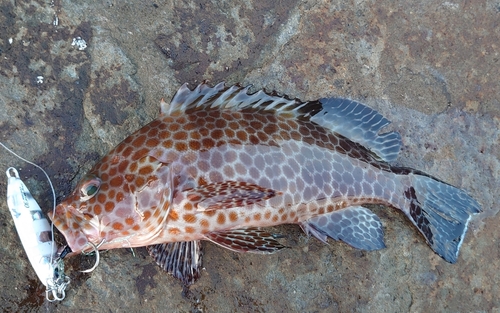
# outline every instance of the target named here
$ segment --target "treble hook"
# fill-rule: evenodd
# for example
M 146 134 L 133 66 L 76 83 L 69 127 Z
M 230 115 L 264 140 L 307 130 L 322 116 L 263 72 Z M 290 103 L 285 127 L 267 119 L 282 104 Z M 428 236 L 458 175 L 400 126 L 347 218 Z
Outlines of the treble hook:
M 79 272 L 85 273 L 89 273 L 96 269 L 98 265 L 100 260 L 100 256 L 98 248 L 103 244 L 105 240 L 103 239 L 97 246 L 91 242 L 87 242 L 88 245 L 89 243 L 92 247 L 93 248 L 92 251 L 88 252 L 82 252 L 82 254 L 87 255 L 92 254 L 90 253 L 95 252 L 96 256 L 96 260 L 94 266 L 89 269 L 81 271 Z

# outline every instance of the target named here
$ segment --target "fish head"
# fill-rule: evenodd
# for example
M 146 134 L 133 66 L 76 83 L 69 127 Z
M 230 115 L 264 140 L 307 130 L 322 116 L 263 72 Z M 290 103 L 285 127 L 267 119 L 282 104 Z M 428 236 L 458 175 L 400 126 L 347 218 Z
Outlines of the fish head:
M 90 247 L 89 242 L 100 242 L 99 221 L 99 217 L 88 212 L 95 212 L 96 203 L 97 199 L 96 196 L 99 192 L 102 183 L 100 178 L 92 174 L 88 174 L 82 178 L 75 189 L 66 199 L 56 206 L 54 212 L 47 214 L 51 218 L 55 226 L 65 237 L 69 246 L 73 252 L 81 252 Z
M 48 213 L 58 230 L 64 235 L 69 246 L 73 252 L 89 251 L 93 249 L 92 244 L 102 249 L 107 249 L 142 246 L 153 244 L 156 237 L 159 233 L 168 213 L 171 198 L 169 179 L 170 167 L 156 158 L 150 156 L 151 150 L 138 147 L 133 139 L 136 134 L 126 139 L 93 167 L 90 172 L 81 179 L 72 193 L 57 206 L 54 212 Z

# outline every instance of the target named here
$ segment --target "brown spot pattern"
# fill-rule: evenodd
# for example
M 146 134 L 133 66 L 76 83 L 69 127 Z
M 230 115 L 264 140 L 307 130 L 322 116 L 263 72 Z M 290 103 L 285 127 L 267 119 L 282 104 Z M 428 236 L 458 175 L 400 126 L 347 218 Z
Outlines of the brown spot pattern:
M 212 110 L 193 110 L 185 114 L 161 117 L 130 136 L 93 167 L 91 172 L 102 180 L 101 187 L 94 199 L 80 204 L 77 194 L 67 200 L 89 220 L 94 216 L 107 223 L 103 228 L 102 236 L 108 239 L 156 229 L 167 218 L 168 224 L 161 234 L 167 239 L 182 235 L 185 241 L 200 233 L 202 228 L 205 233 L 239 225 L 256 226 L 303 221 L 312 215 L 328 213 L 342 208 L 351 203 L 365 203 L 372 202 L 395 203 L 399 201 L 391 191 L 391 184 L 387 174 L 391 169 L 389 165 L 376 161 L 368 150 L 344 137 L 334 134 L 304 119 L 295 120 L 285 115 L 277 115 L 270 111 L 254 111 L 245 109 L 239 112 Z M 55 224 L 62 230 L 84 228 L 91 231 L 92 227 L 87 221 L 68 214 L 67 219 L 76 222 Z M 175 188 L 171 193 L 172 199 L 176 199 L 171 206 L 166 199 L 170 192 L 166 186 L 173 182 Z M 175 177 L 167 176 L 171 170 Z

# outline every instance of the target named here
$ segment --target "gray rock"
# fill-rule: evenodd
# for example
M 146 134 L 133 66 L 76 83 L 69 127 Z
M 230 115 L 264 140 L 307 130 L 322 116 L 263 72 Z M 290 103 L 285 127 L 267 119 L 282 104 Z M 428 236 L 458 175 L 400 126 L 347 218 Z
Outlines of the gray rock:
M 105 312 L 171 311 L 176 312 L 365 312 L 500 311 L 499 288 L 500 233 L 497 215 L 500 205 L 497 195 L 500 185 L 500 112 L 499 29 L 500 5 L 490 0 L 481 6 L 463 2 L 409 1 L 346 2 L 294 1 L 186 1 L 23 1 L 4 0 L 0 5 L 0 140 L 24 157 L 42 166 L 53 179 L 59 200 L 69 193 L 81 176 L 112 147 L 158 115 L 160 98 L 170 99 L 182 83 L 196 84 L 203 81 L 253 84 L 255 89 L 266 88 L 306 100 L 329 96 L 340 96 L 359 100 L 381 111 L 402 135 L 405 147 L 397 163 L 421 169 L 464 189 L 481 203 L 485 212 L 474 218 L 457 263 L 452 266 L 433 253 L 413 226 L 396 210 L 374 206 L 384 225 L 387 249 L 364 253 L 337 241 L 327 245 L 305 237 L 297 226 L 279 226 L 275 230 L 285 235 L 285 244 L 291 248 L 269 256 L 237 254 L 206 243 L 202 279 L 187 290 L 153 263 L 144 248 L 135 249 L 135 258 L 129 250 L 103 251 L 99 267 L 89 275 L 77 271 L 91 266 L 93 259 L 82 256 L 67 260 L 66 271 L 73 279 L 64 302 L 48 303 L 44 297 L 44 288 L 31 268 L 18 239 L 5 200 L 0 201 L 0 251 L 0 305 L 4 311 Z M 0 170 L 14 165 L 45 212 L 52 206 L 48 184 L 39 171 L 0 149 Z M 71 43 L 77 36 L 85 40 L 87 47 L 81 51 Z M 0 198 L 5 199 L 6 179 L 0 179 Z

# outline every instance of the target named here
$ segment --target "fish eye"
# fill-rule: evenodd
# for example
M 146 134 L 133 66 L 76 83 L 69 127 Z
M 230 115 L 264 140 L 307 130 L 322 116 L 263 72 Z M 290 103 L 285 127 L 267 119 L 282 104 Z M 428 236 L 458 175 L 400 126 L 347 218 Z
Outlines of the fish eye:
M 80 201 L 86 201 L 90 199 L 97 194 L 101 184 L 101 181 L 97 176 L 93 175 L 88 175 L 84 177 L 80 183 Z

